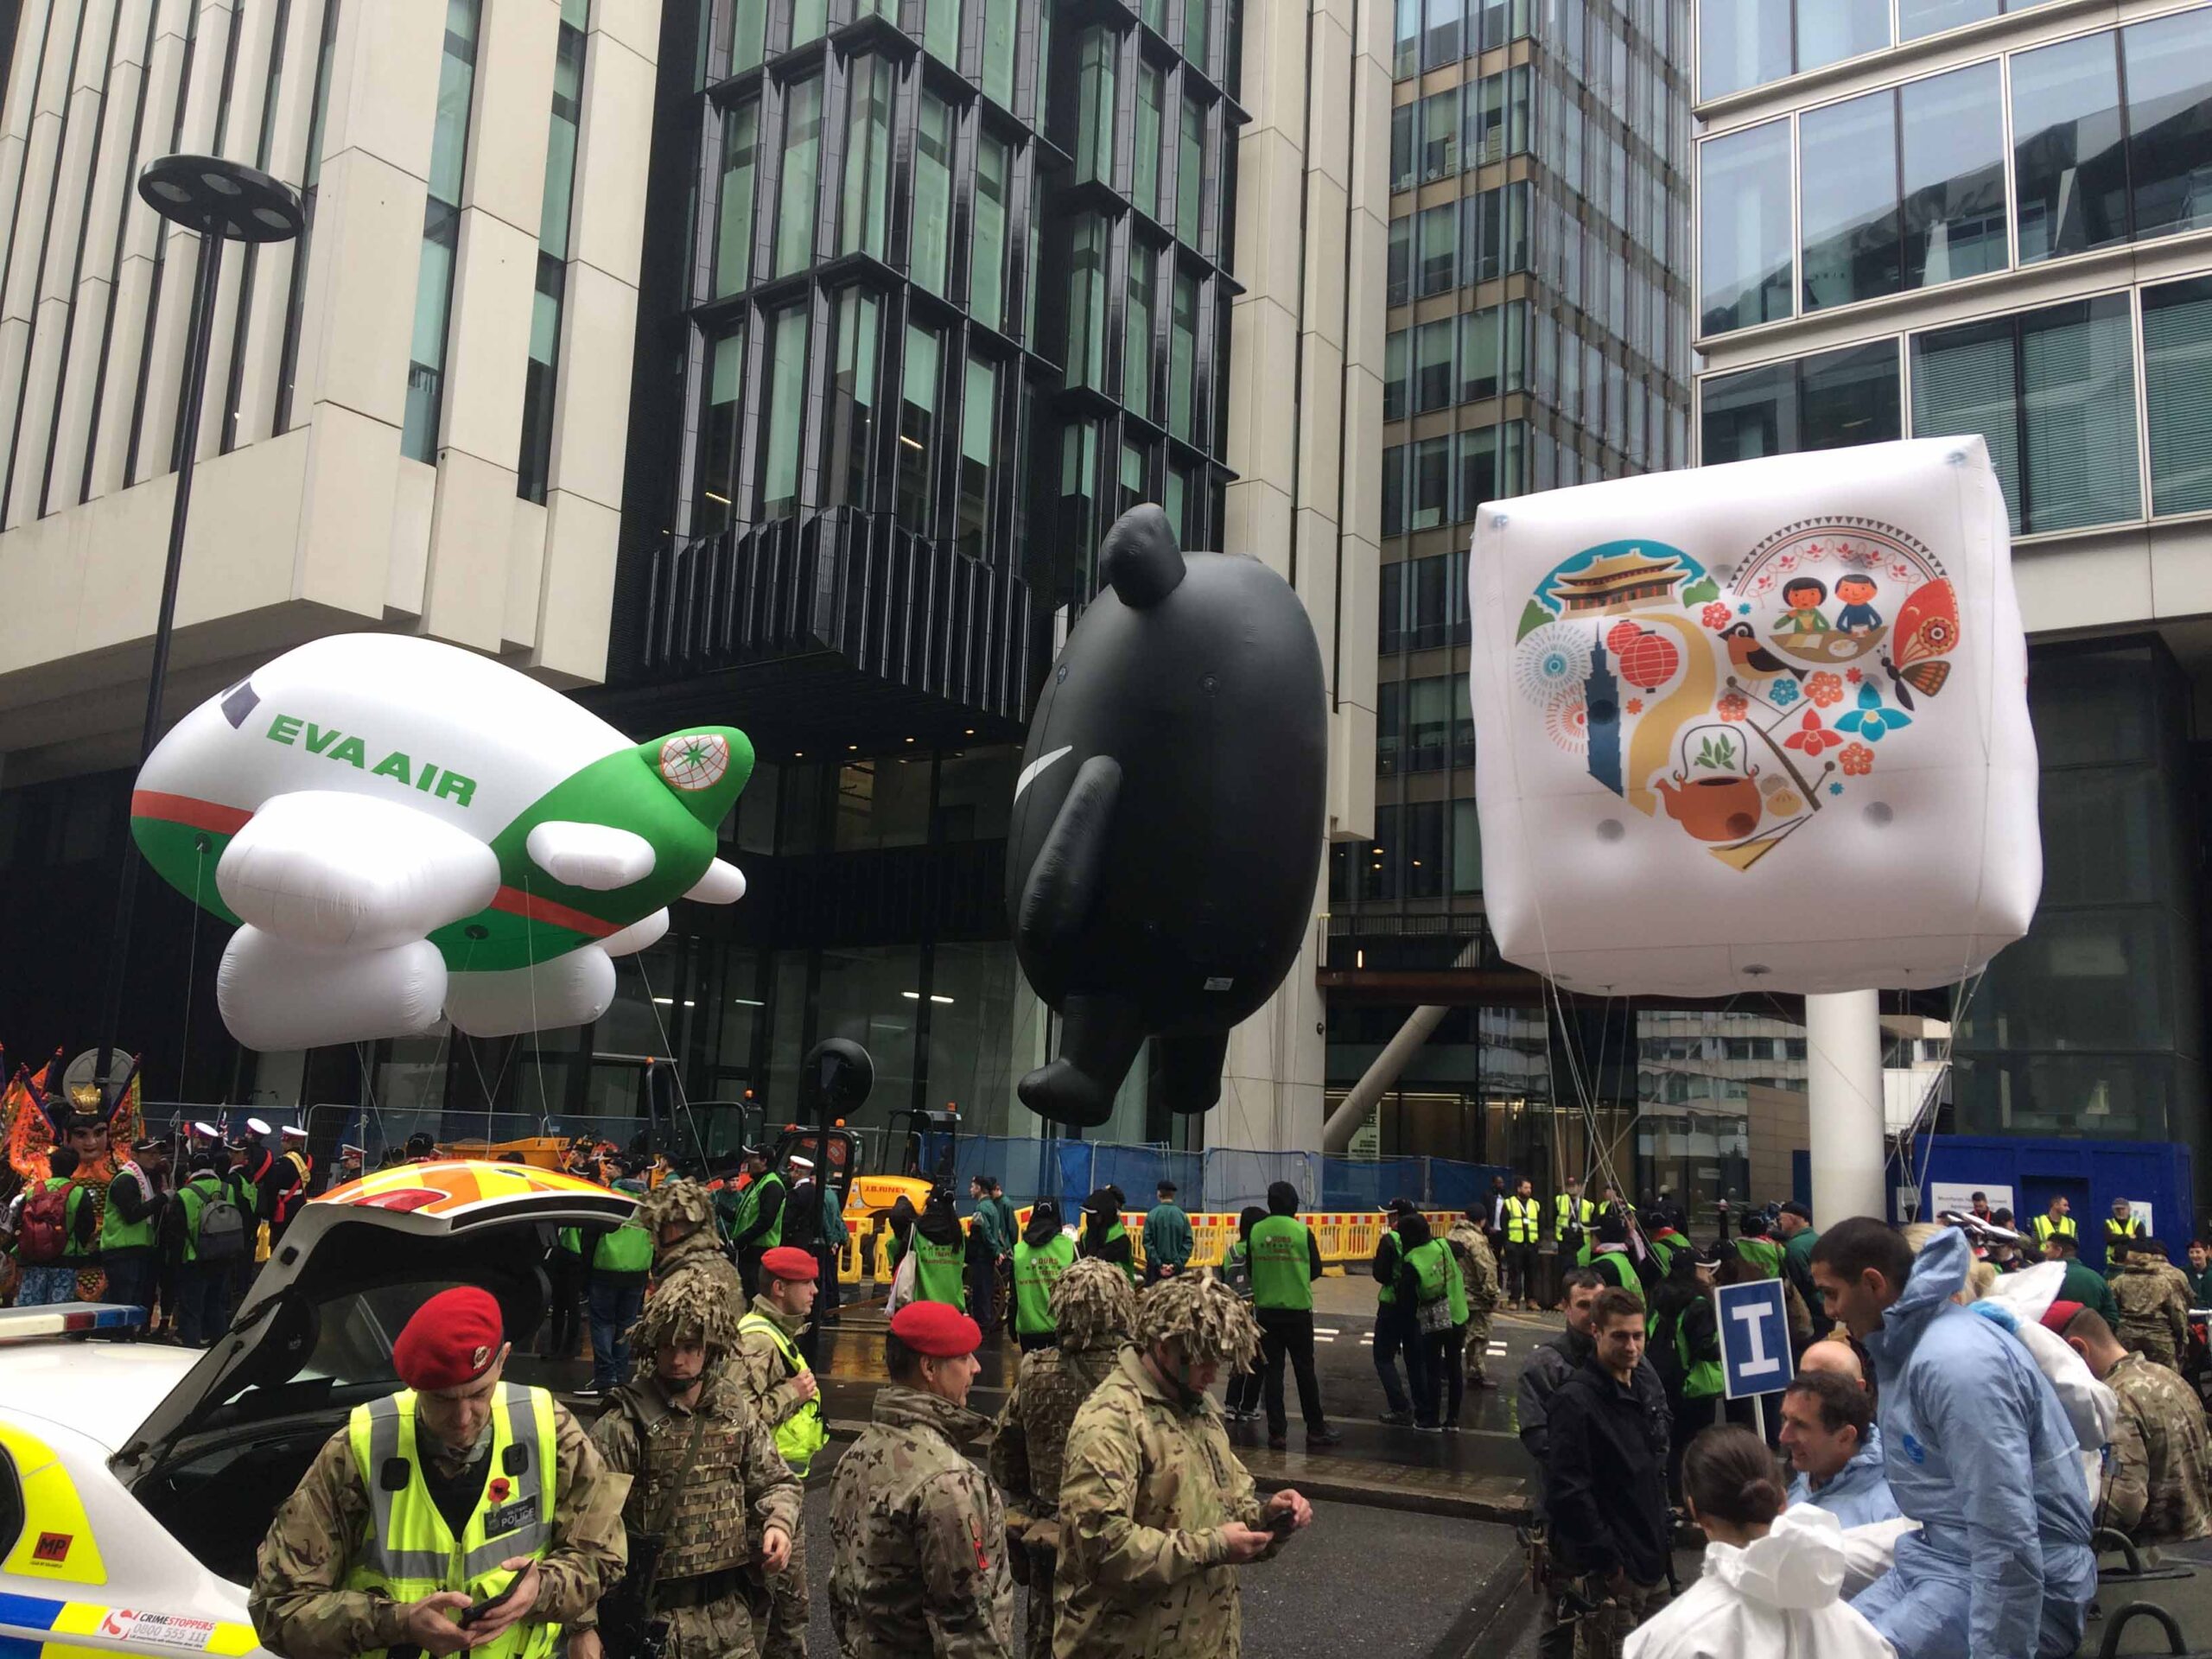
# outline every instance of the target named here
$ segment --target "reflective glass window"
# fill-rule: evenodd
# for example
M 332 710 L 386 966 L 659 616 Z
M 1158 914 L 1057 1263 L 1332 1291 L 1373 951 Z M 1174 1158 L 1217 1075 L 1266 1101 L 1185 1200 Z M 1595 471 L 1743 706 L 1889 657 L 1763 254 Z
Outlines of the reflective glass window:
M 970 557 L 982 557 L 986 550 L 996 428 L 998 372 L 995 365 L 971 356 L 967 361 L 962 411 L 957 537 L 961 550 Z
M 1902 435 L 1897 346 L 1893 340 L 1881 341 L 1708 379 L 1702 383 L 1701 456 L 1705 465 L 1893 439 Z
M 1788 7 L 1768 0 L 1702 0 L 1699 11 L 1700 32 L 1698 45 L 1699 93 L 1707 99 L 1787 77 L 1792 73 L 1791 19 Z
M 897 514 L 901 525 L 927 533 L 931 527 L 932 447 L 939 400 L 941 340 L 935 333 L 909 324 L 906 330 L 898 444 Z
M 1105 264 L 1107 233 L 1103 222 L 1095 214 L 1084 214 L 1075 220 L 1071 228 L 1070 290 L 1067 312 L 1067 343 L 1065 363 L 1069 383 L 1103 390 L 1105 307 Z
M 1898 0 L 1898 23 L 1900 40 L 1909 41 L 1999 15 L 1999 0 Z
M 734 0 L 732 16 L 733 29 L 731 66 L 733 73 L 757 67 L 764 59 L 767 9 L 767 0 Z
M 2109 31 L 2012 55 L 2012 121 L 2020 258 L 2023 264 L 2107 245 L 2127 235 L 2126 154 L 2122 132 L 2115 35 Z
M 1387 445 L 1384 450 L 1382 484 L 1382 534 L 1388 537 L 1403 533 L 1406 529 L 1406 507 L 1405 499 L 1407 445 Z M 1394 566 L 1385 569 L 1386 581 L 1389 570 L 1397 568 Z
M 1382 417 L 1387 423 L 1402 419 L 1408 412 L 1408 330 L 1392 330 L 1386 335 L 1382 397 L 1383 400 Z
M 1457 212 L 1448 204 L 1422 210 L 1419 216 L 1420 259 L 1419 292 L 1424 296 L 1445 292 L 1456 284 Z
M 1465 86 L 1464 151 L 1468 167 L 1489 166 L 1502 160 L 1506 153 L 1505 76 L 1495 74 Z M 1580 118 L 1579 112 L 1573 118 L 1579 125 Z
M 1180 137 L 1178 152 L 1178 177 L 1176 207 L 1176 235 L 1184 244 L 1195 249 L 1199 244 L 1203 203 L 1202 194 L 1205 119 L 1203 105 L 1188 93 L 1182 99 Z
M 1451 496 L 1452 438 L 1449 435 L 1421 440 L 1414 445 L 1411 515 L 1410 528 L 1416 530 L 1432 528 L 1450 521 L 1453 514 Z
M 1796 0 L 1796 71 L 1802 72 L 1890 46 L 1889 0 Z
M 1151 65 L 1141 64 L 1138 70 L 1132 202 L 1141 213 L 1156 219 L 1159 215 L 1159 192 L 1162 112 L 1166 95 L 1165 71 Z
M 850 81 L 850 124 L 842 193 L 840 250 L 885 257 L 890 175 L 890 126 L 896 75 L 895 66 L 887 60 L 865 55 L 852 61 Z
M 1457 172 L 1459 166 L 1459 141 L 1460 90 L 1456 86 L 1426 97 L 1420 105 L 1421 116 L 1421 178 L 1426 181 L 1442 178 Z
M 1900 230 L 1895 93 L 1888 89 L 1805 112 L 1800 118 L 1800 192 L 1803 245 L 1803 303 L 1808 310 L 1867 299 L 1897 291 L 1900 284 Z
M 1493 307 L 1462 315 L 1459 320 L 1459 373 L 1457 400 L 1465 403 L 1494 397 L 1500 392 L 1500 320 L 1503 308 Z
M 2212 277 L 2201 277 L 2142 290 L 2145 372 L 2154 512 L 2166 514 L 2212 511 L 2212 399 L 2205 395 L 2212 382 Z
M 1480 840 L 1478 804 L 1473 799 L 1454 799 L 1451 804 L 1452 833 L 1451 890 L 1456 895 L 1477 894 L 1482 891 Z
M 779 276 L 807 268 L 812 262 L 822 107 L 822 81 L 818 76 L 794 83 L 787 89 L 782 181 L 776 240 L 775 270 Z
M 808 321 L 806 308 L 798 305 L 774 314 L 768 320 L 768 372 L 770 383 L 762 474 L 762 518 L 769 519 L 795 516 L 800 506 L 801 466 L 805 414 L 805 366 Z
M 1442 801 L 1409 803 L 1405 810 L 1406 860 L 1404 874 L 1406 896 L 1413 899 L 1441 897 L 1445 875 L 1443 866 L 1444 822 L 1448 803 Z
M 1140 241 L 1132 245 L 1128 286 L 1123 402 L 1146 419 L 1158 419 L 1153 382 L 1154 342 L 1153 312 L 1157 270 L 1157 252 Z
M 1209 54 L 1209 33 L 1211 13 L 1208 0 L 1185 0 L 1184 55 L 1203 72 L 1207 67 Z
M 1716 334 L 1791 315 L 1792 274 L 1789 124 L 1786 121 L 1770 122 L 1704 144 L 1700 154 L 1702 207 L 1700 333 Z
M 836 366 L 830 389 L 830 451 L 825 480 L 828 505 L 871 506 L 868 482 L 874 458 L 880 351 L 879 304 L 875 297 L 861 289 L 848 289 L 839 296 L 836 320 Z
M 1077 120 L 1074 176 L 1077 182 L 1095 180 L 1109 183 L 1112 180 L 1115 61 L 1115 37 L 1111 31 L 1094 26 L 1083 34 L 1077 64 Z
M 1458 326 L 1457 320 L 1448 317 L 1420 324 L 1414 331 L 1414 404 L 1416 412 L 1447 407 L 1454 399 L 1454 346 Z
M 1393 73 L 1395 79 L 1402 79 L 1418 73 L 1420 41 L 1421 31 L 1422 0 L 1395 0 L 1394 10 L 1395 28 Z
M 1389 166 L 1390 189 L 1395 192 L 1410 189 L 1414 183 L 1414 126 L 1419 105 L 1402 105 L 1394 108 L 1391 114 Z
M 794 48 L 820 37 L 824 30 L 826 21 L 826 0 L 791 0 L 791 44 Z
M 692 533 L 705 536 L 727 527 L 733 520 L 740 428 L 744 405 L 742 397 L 745 338 L 742 327 L 710 343 L 707 375 L 708 393 L 700 424 L 699 469 L 692 516 Z
M 2133 197 L 2134 236 L 2152 237 L 2196 228 L 2212 221 L 2212 9 L 2200 8 L 2129 26 L 2121 33 L 2128 124 L 2128 175 Z
M 921 96 L 917 132 L 916 169 L 910 276 L 914 282 L 935 294 L 944 294 L 949 258 L 948 238 L 950 224 L 950 167 L 954 134 L 954 116 L 949 104 L 926 91 Z
M 741 290 L 749 283 L 753 221 L 753 194 L 758 156 L 758 100 L 749 100 L 728 112 L 724 124 L 714 285 L 715 296 L 723 297 Z
M 1194 374 L 1197 320 L 1198 307 L 1198 284 L 1193 277 L 1179 273 L 1174 278 L 1170 343 L 1169 425 L 1173 435 L 1187 442 L 1194 442 L 1196 385 Z
M 1457 60 L 1462 54 L 1462 29 L 1465 0 L 1427 0 L 1427 18 L 1422 48 L 1422 60 L 1425 67 L 1436 67 Z
M 1412 246 L 1414 219 L 1409 216 L 1393 219 L 1389 226 L 1387 261 L 1386 303 L 1395 305 L 1405 303 L 1412 297 Z
M 970 255 L 969 313 L 977 321 L 995 329 L 1002 326 L 1005 282 L 1007 199 L 1010 181 L 1011 151 L 1005 141 L 985 134 L 978 143 Z
M 1917 436 L 1979 431 L 1987 442 L 2018 533 L 2036 533 L 2135 518 L 2140 512 L 2134 402 L 2133 332 L 2127 296 L 2117 294 L 1913 337 L 1913 429 Z
M 1904 226 L 1904 281 L 1909 287 L 1930 285 L 2004 268 L 2008 257 L 2000 69 L 1994 61 L 1905 84 L 1899 89 Z
M 923 43 L 926 52 L 947 64 L 958 67 L 963 0 L 925 0 Z
M 984 92 L 1002 107 L 1010 107 L 1014 100 L 1014 63 L 1017 38 L 1016 0 L 985 0 L 982 66 L 982 82 Z

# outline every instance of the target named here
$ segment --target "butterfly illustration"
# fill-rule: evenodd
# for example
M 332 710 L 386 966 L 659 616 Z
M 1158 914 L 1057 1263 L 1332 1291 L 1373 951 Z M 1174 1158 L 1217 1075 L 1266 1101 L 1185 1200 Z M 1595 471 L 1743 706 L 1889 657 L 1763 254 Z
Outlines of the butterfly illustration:
M 1918 588 L 1899 607 L 1891 636 L 1897 643 L 1894 657 L 1883 658 L 1903 708 L 1914 708 L 1912 691 L 1933 697 L 1946 683 L 1953 665 L 1943 659 L 1956 646 L 1961 634 L 1955 592 L 1949 580 L 1940 578 Z

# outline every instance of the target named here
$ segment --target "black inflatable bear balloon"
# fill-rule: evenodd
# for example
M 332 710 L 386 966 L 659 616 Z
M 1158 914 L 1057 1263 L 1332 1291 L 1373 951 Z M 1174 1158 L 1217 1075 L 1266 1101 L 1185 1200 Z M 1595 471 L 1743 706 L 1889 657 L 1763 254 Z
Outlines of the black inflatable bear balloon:
M 1291 587 L 1251 557 L 1179 550 L 1165 512 L 1147 504 L 1126 513 L 1109 531 L 1100 552 L 1101 593 L 1071 634 L 1033 718 L 1012 814 L 1007 892 L 1019 960 L 1033 989 L 1064 1017 L 1060 1057 L 1021 1080 L 1020 1098 L 1039 1115 L 1071 1126 L 1102 1124 L 1144 1039 L 1155 1038 L 1156 1075 L 1173 1110 L 1203 1112 L 1217 1102 L 1230 1030 L 1270 997 L 1294 961 L 1312 916 L 1325 830 L 1326 713 L 1322 662 L 1312 626 Z

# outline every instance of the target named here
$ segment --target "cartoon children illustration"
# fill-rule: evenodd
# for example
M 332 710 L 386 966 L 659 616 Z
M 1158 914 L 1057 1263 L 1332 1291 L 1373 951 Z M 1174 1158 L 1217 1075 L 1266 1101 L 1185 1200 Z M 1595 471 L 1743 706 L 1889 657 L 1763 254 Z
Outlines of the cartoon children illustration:
M 1800 575 L 1789 580 L 1783 588 L 1785 612 L 1774 626 L 1775 634 L 1805 634 L 1831 632 L 1831 626 L 1818 607 L 1827 597 L 1827 585 L 1816 578 Z
M 1883 619 L 1872 605 L 1877 586 L 1870 575 L 1855 573 L 1839 576 L 1834 594 L 1841 607 L 1835 621 L 1836 629 L 1847 633 L 1870 632 L 1882 625 Z

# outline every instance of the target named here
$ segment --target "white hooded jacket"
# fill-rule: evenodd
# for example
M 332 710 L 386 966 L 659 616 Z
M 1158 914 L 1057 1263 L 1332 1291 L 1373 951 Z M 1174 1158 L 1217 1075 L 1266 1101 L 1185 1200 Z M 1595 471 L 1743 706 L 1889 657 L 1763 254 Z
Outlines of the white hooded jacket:
M 1680 1598 L 1628 1637 L 1623 1659 L 1894 1659 L 1893 1649 L 1865 1618 L 1840 1599 L 1847 1567 L 1843 1531 L 1834 1516 L 1807 1503 L 1786 1509 L 1766 1535 L 1741 1548 L 1719 1542 L 1708 1543 L 1701 1576 Z

